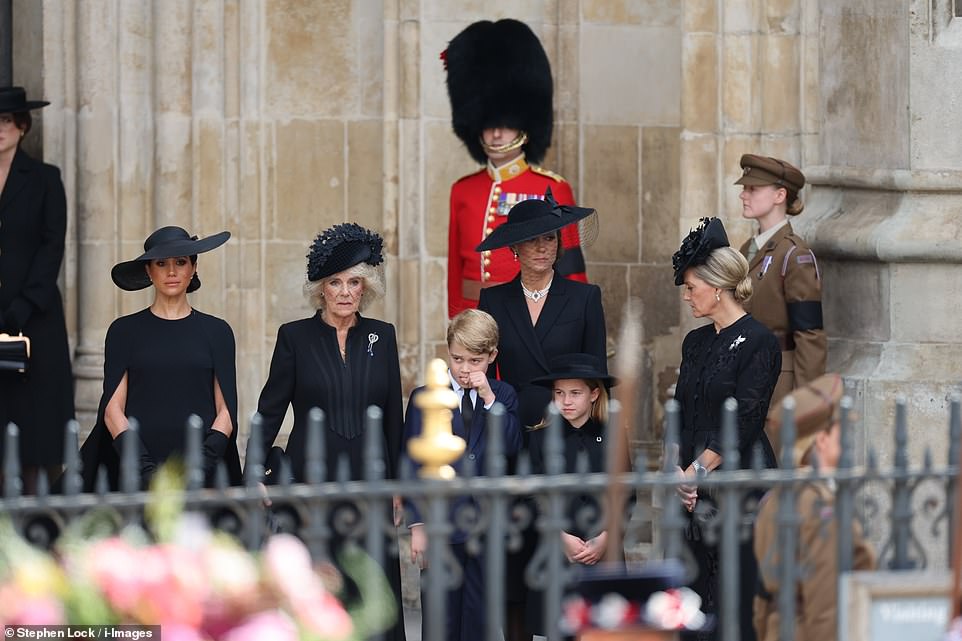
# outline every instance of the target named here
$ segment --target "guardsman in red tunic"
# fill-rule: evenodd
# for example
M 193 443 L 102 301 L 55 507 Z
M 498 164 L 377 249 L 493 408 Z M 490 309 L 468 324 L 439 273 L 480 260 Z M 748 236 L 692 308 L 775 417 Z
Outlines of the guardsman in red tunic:
M 455 182 L 451 189 L 450 206 L 448 267 L 448 310 L 451 317 L 468 308 L 476 308 L 481 288 L 508 282 L 517 275 L 520 266 L 509 248 L 481 252 L 474 251 L 478 244 L 505 221 L 512 206 L 523 200 L 542 197 L 549 186 L 558 204 L 575 204 L 571 187 L 562 177 L 535 164 L 541 160 L 550 144 L 552 131 L 552 83 L 550 65 L 539 40 L 526 24 L 505 18 L 497 22 L 483 21 L 472 24 L 454 38 L 442 56 L 445 61 L 454 130 L 473 158 L 486 167 Z M 563 254 L 556 263 L 558 271 L 569 278 L 587 282 L 577 225 L 570 225 L 562 230 Z

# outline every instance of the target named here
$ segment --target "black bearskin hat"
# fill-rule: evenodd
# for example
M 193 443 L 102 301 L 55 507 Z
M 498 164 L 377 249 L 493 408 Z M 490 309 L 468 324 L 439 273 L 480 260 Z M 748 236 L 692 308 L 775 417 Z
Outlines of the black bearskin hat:
M 473 23 L 452 39 L 442 56 L 447 70 L 447 85 L 452 111 L 452 123 L 455 134 L 463 141 L 472 157 L 482 165 L 488 159 L 479 141 L 483 128 L 507 127 L 528 133 L 528 140 L 524 148 L 527 159 L 533 163 L 541 162 L 551 142 L 553 118 L 552 107 L 553 87 L 549 60 L 538 38 L 525 23 L 511 19 L 503 19 L 496 22 L 482 21 Z

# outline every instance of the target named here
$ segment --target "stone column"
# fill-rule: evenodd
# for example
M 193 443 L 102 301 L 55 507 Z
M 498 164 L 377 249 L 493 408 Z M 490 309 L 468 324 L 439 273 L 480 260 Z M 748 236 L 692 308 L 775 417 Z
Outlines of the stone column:
M 909 461 L 919 465 L 927 448 L 941 464 L 948 450 L 948 394 L 962 390 L 959 365 L 962 355 L 957 308 L 962 297 L 962 253 L 958 212 L 962 206 L 962 139 L 955 133 L 962 129 L 962 115 L 947 106 L 962 100 L 962 91 L 950 72 L 962 65 L 962 19 L 954 17 L 951 2 L 884 0 L 872 3 L 844 0 L 823 4 L 821 50 L 834 55 L 822 55 L 819 105 L 824 125 L 818 144 L 819 159 L 806 171 L 814 188 L 805 213 L 806 232 L 812 237 L 825 277 L 825 320 L 830 338 L 829 366 L 842 372 L 853 388 L 862 420 L 859 433 L 863 456 L 869 444 L 877 450 L 883 470 L 894 458 L 894 400 L 901 393 L 908 401 Z

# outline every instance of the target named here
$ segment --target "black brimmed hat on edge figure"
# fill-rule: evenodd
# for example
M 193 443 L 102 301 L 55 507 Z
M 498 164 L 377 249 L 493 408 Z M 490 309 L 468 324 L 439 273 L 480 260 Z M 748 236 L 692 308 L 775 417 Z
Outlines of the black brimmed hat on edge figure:
M 689 268 L 705 264 L 710 253 L 716 249 L 730 246 L 726 232 L 720 218 L 702 218 L 698 227 L 692 230 L 683 241 L 679 249 L 672 257 L 675 286 L 683 285 L 685 271 Z

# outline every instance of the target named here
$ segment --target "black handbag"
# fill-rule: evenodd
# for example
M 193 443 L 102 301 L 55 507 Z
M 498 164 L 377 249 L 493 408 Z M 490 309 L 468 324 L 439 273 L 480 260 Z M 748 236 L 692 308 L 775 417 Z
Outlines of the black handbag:
M 25 373 L 28 369 L 30 354 L 30 339 L 22 334 L 14 336 L 4 333 L 0 333 L 0 371 L 11 371 Z

